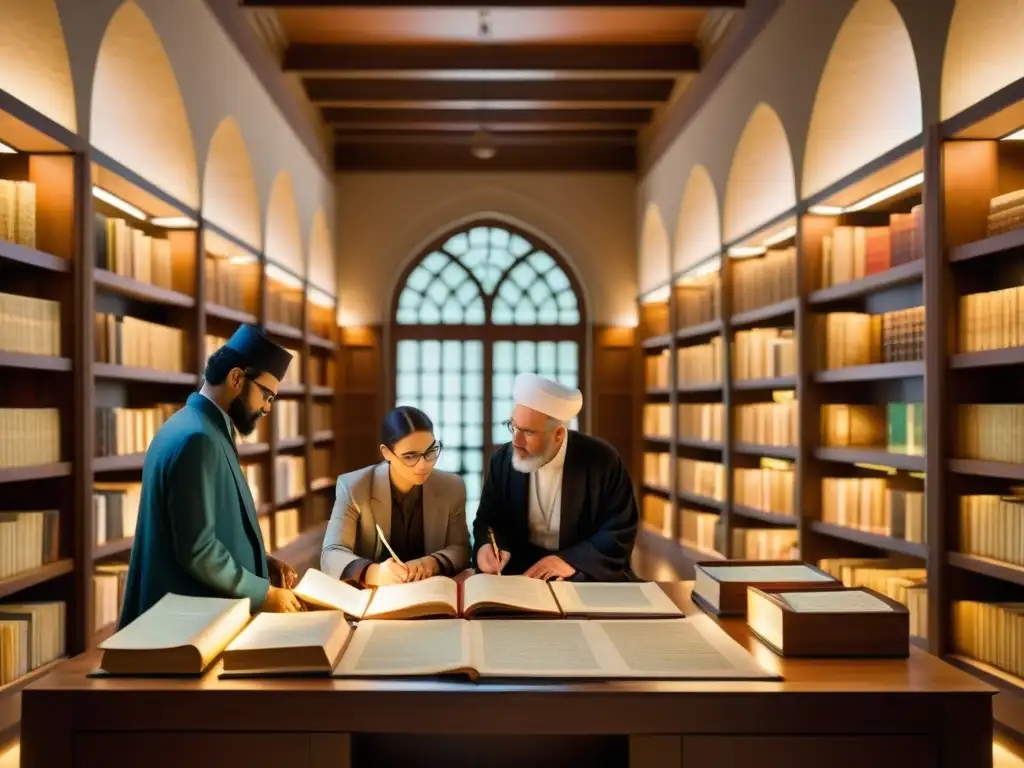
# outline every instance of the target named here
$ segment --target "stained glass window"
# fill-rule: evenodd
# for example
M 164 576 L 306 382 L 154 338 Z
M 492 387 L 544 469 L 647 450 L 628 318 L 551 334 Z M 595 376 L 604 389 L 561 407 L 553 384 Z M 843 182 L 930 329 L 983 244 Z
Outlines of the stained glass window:
M 395 316 L 396 370 L 396 405 L 413 405 L 425 411 L 434 422 L 437 436 L 445 444 L 437 468 L 461 474 L 467 487 L 467 519 L 471 529 L 479 500 L 484 469 L 492 448 L 511 439 L 502 423 L 512 413 L 512 385 L 517 373 L 534 372 L 572 386 L 580 386 L 582 349 L 585 338 L 583 313 L 574 284 L 550 250 L 524 236 L 499 226 L 475 225 L 447 237 L 441 245 L 426 252 L 414 266 L 400 290 Z M 458 325 L 458 330 L 441 328 Z M 569 426 L 579 428 L 576 420 Z

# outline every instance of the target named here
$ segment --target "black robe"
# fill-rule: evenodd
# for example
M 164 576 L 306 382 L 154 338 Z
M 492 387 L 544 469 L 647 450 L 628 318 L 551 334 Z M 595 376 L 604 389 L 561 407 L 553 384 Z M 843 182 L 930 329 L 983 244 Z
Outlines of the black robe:
M 489 543 L 488 528 L 493 528 L 499 548 L 510 552 L 511 558 L 502 573 L 512 575 L 522 574 L 545 555 L 556 554 L 577 570 L 576 580 L 605 581 L 628 581 L 636 578 L 629 565 L 638 529 L 639 513 L 627 468 L 614 448 L 600 439 L 570 430 L 563 473 L 558 551 L 552 552 L 531 543 L 529 528 L 529 500 L 530 476 L 512 468 L 512 443 L 501 446 L 491 457 L 473 527 L 474 540 L 473 565 L 480 547 Z

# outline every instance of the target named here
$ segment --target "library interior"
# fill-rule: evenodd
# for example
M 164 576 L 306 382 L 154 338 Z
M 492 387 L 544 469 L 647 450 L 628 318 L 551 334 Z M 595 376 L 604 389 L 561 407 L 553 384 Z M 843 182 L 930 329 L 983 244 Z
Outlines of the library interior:
M 1024 393 L 1024 90 L 1023 0 L 718 0 L 464 2 L 331 0 L 0 0 L 0 768 L 147 768 L 586 765 L 631 768 L 1024 768 Z M 261 367 L 246 338 L 289 364 Z

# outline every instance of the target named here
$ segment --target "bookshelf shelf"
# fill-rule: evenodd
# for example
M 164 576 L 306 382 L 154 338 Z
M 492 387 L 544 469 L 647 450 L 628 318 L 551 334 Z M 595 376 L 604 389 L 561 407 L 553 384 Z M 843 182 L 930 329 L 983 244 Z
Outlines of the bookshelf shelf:
M 93 552 L 94 559 L 100 559 L 123 554 L 131 551 L 134 541 L 133 536 L 103 543 L 94 547 Z
M 741 391 L 773 390 L 792 389 L 797 386 L 797 376 L 787 376 L 774 378 L 752 379 L 738 380 L 733 382 L 733 389 Z
M 326 478 L 320 478 L 316 479 L 312 482 L 310 487 L 313 492 L 321 492 L 333 488 L 335 484 L 334 480 L 328 477 Z
M 795 446 L 778 446 L 742 443 L 736 443 L 734 446 L 734 451 L 741 454 L 752 456 L 758 456 L 796 461 L 798 454 L 798 448 Z
M 243 458 L 249 458 L 264 455 L 269 451 L 269 444 L 265 443 L 242 443 L 237 445 L 238 455 Z
M 949 564 L 954 567 L 1022 586 L 1024 586 L 1024 567 L 984 557 L 957 552 L 950 552 L 947 557 Z
M 6 352 L 0 351 L 0 368 L 17 368 L 29 370 L 67 372 L 72 370 L 72 361 L 68 358 Z
M 59 463 L 0 469 L 0 484 L 50 479 L 71 476 L 72 468 L 71 462 L 59 462 Z
M 213 303 L 207 302 L 205 305 L 205 311 L 208 316 L 235 323 L 242 324 L 253 324 L 257 322 L 256 316 L 245 311 Z
M 723 386 L 718 382 L 713 384 L 683 384 L 677 387 L 677 393 L 682 394 L 690 394 L 721 393 Z
M 1013 347 L 1009 348 L 956 354 L 949 358 L 950 367 L 960 369 L 980 368 L 1019 365 L 1024 364 L 1024 347 Z
M 671 390 L 667 388 L 649 388 L 645 390 L 645 395 L 648 397 L 667 397 L 671 395 Z
M 949 251 L 949 261 L 954 263 L 968 261 L 975 259 L 999 254 L 1024 247 L 1024 227 L 953 247 Z
M 140 281 L 99 268 L 94 268 L 94 282 L 97 287 L 124 296 L 142 301 L 187 309 L 195 307 L 195 299 L 185 294 Z
M 916 259 L 907 263 L 899 265 L 888 270 L 859 279 L 817 290 L 808 295 L 808 304 L 819 306 L 861 297 L 874 293 L 920 281 L 924 274 L 924 259 Z
M 731 509 L 732 513 L 736 514 L 744 518 L 752 520 L 756 520 L 774 525 L 787 526 L 797 525 L 799 521 L 797 516 L 773 513 L 734 503 Z
M 697 438 L 683 437 L 679 437 L 676 441 L 676 446 L 719 452 L 723 450 L 724 446 L 721 442 L 701 440 Z
M 143 466 L 145 457 L 144 453 L 117 456 L 95 457 L 93 460 L 93 467 L 95 472 L 112 472 L 141 470 Z
M 305 496 L 305 493 L 300 493 L 289 497 L 277 502 L 273 505 L 276 510 L 286 509 L 294 506 L 302 502 Z
M 866 381 L 878 381 L 907 378 L 921 377 L 925 375 L 925 361 L 907 361 L 903 362 L 882 363 L 830 370 L 815 371 L 814 376 L 815 383 L 838 383 Z
M 810 529 L 816 533 L 884 550 L 890 552 L 903 554 L 922 559 L 927 559 L 927 545 L 911 542 L 893 537 L 814 520 L 810 522 Z
M 724 560 L 725 556 L 715 550 L 709 550 L 698 547 L 690 542 L 683 541 L 678 544 L 686 558 L 694 562 L 699 562 L 703 560 Z
M 16 574 L 0 580 L 0 598 L 4 598 L 17 593 L 71 573 L 75 567 L 72 559 L 61 559 L 31 570 Z
M 287 438 L 283 438 L 278 441 L 277 446 L 278 451 L 293 450 L 305 446 L 307 441 L 305 437 L 299 436 L 301 437 Z
M 965 459 L 951 459 L 949 465 L 950 471 L 963 475 L 996 478 L 1011 480 L 1024 480 L 1024 465 L 999 462 Z
M 279 387 L 278 392 L 278 396 L 285 397 L 296 397 L 304 395 L 307 389 L 304 385 L 300 384 L 286 383 L 282 383 Z
M 660 448 L 669 448 L 672 443 L 672 438 L 670 437 L 659 435 L 643 435 L 643 441 L 651 446 L 656 446 Z
M 721 334 L 724 326 L 721 320 L 718 319 L 707 322 L 689 326 L 679 329 L 676 333 L 676 337 L 677 341 L 689 341 L 715 335 Z
M 114 380 L 185 386 L 195 386 L 199 380 L 196 374 L 166 371 L 95 362 L 92 367 L 95 378 Z
M 45 676 L 54 670 L 64 662 L 68 660 L 67 656 L 61 657 L 41 666 L 34 670 L 5 685 L 0 686 L 0 698 L 5 698 L 20 692 L 35 681 Z M 0 732 L 6 729 L 0 724 Z
M 671 498 L 672 492 L 669 488 L 651 483 L 643 483 L 643 492 L 667 499 Z
M 644 339 L 641 343 L 641 345 L 645 350 L 658 349 L 671 346 L 672 340 L 672 336 L 668 334 L 663 334 Z
M 312 556 L 318 561 L 320 551 L 322 547 L 324 534 L 327 526 L 327 521 L 316 525 L 303 532 L 294 540 L 283 547 L 274 550 L 272 555 L 286 562 L 302 562 L 309 561 Z
M 334 441 L 334 434 L 332 430 L 323 430 L 313 434 L 312 441 L 316 444 Z
M 321 337 L 315 334 L 307 334 L 307 341 L 311 347 L 316 347 L 316 348 L 328 351 L 334 351 L 337 347 L 336 343 L 326 338 Z
M 733 315 L 729 324 L 734 328 L 755 325 L 760 323 L 783 318 L 794 313 L 798 305 L 798 299 L 792 298 L 778 303 Z
M 317 398 L 331 398 L 335 396 L 335 388 L 328 386 L 315 385 L 310 387 L 309 390 L 312 397 Z
M 693 504 L 698 505 L 719 511 L 723 510 L 725 504 L 723 501 L 701 495 L 684 490 L 679 490 L 676 494 L 677 498 L 682 502 L 686 504 Z
M 7 261 L 55 273 L 68 273 L 71 269 L 71 264 L 68 260 L 54 255 L 4 240 L 0 240 L 0 263 Z
M 303 333 L 300 329 L 277 322 L 267 320 L 264 324 L 265 329 L 271 334 L 284 339 L 299 341 L 303 340 Z
M 846 464 L 867 464 L 911 471 L 920 472 L 925 472 L 925 456 L 895 453 L 880 449 L 876 450 L 865 449 L 825 447 L 815 449 L 814 454 L 819 460 Z

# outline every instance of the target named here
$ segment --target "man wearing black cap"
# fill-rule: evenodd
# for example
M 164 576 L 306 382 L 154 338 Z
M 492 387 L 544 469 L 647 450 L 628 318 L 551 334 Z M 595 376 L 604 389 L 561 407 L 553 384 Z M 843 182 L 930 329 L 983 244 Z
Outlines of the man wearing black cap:
M 293 569 L 266 554 L 253 499 L 239 462 L 233 438 L 232 426 L 244 435 L 252 432 L 259 418 L 268 414 L 292 356 L 253 326 L 242 326 L 208 361 L 201 390 L 189 396 L 184 407 L 165 422 L 150 445 L 144 461 L 138 522 L 118 629 L 124 627 L 168 593 L 195 596 L 250 598 L 252 611 L 290 612 L 302 609 L 292 590 L 297 579 Z

